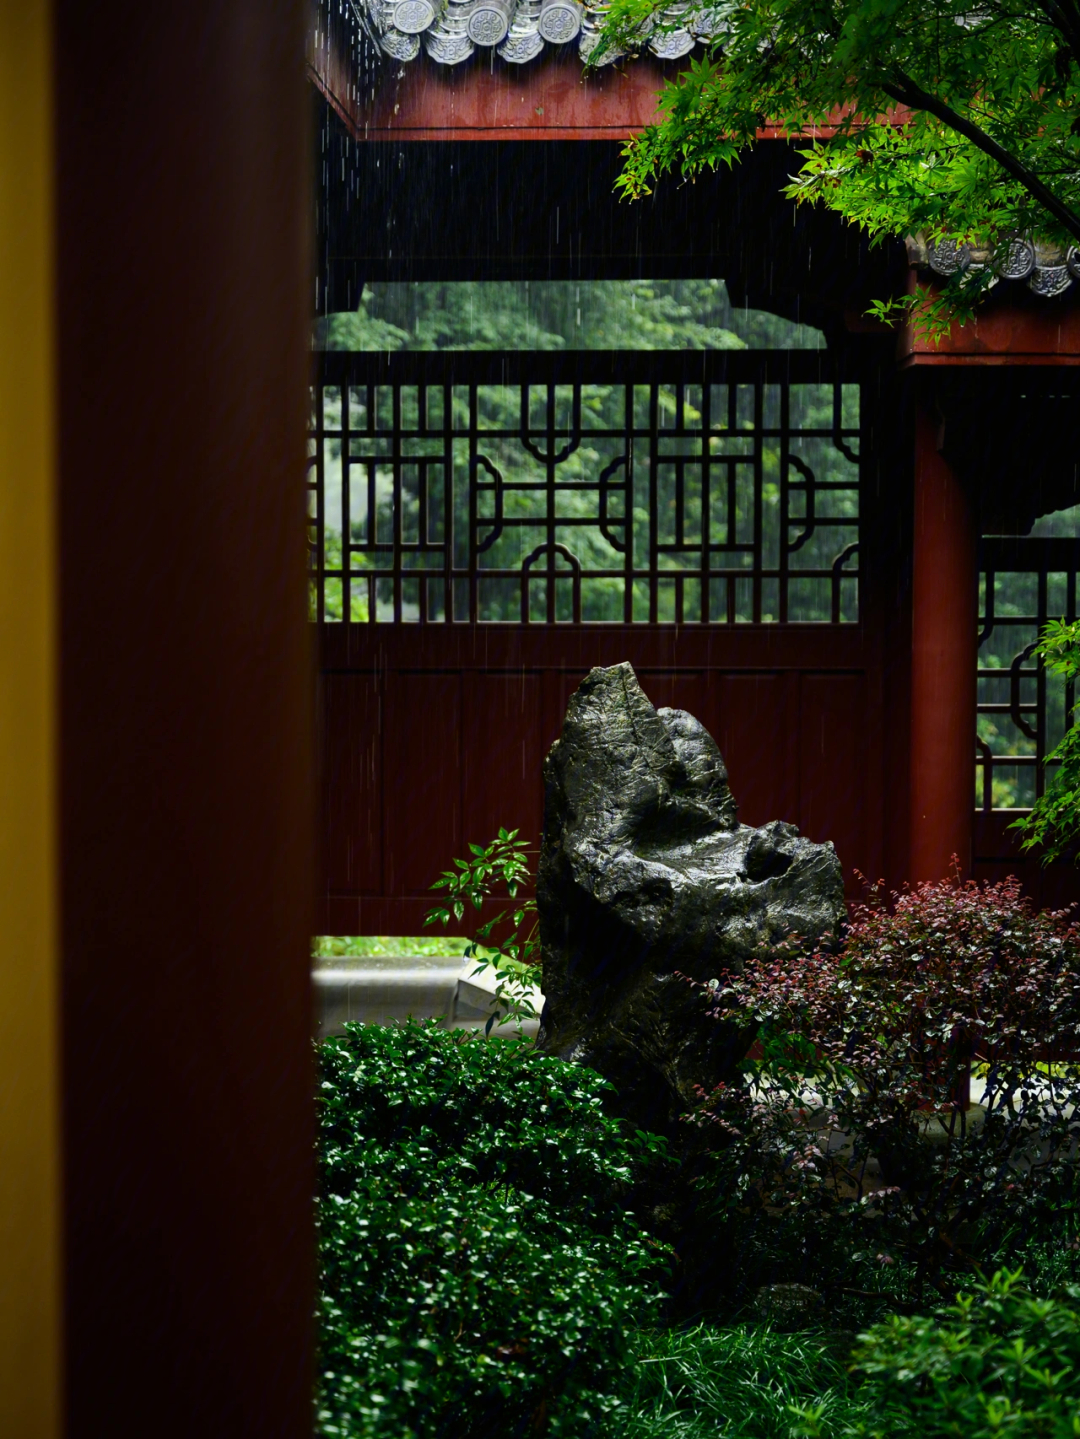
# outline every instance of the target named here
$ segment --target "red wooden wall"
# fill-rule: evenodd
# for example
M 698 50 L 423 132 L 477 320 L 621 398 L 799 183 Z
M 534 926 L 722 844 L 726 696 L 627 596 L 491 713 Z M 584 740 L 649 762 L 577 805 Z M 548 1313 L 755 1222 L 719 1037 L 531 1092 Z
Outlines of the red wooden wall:
M 858 892 L 855 869 L 877 877 L 883 869 L 884 758 L 882 676 L 877 644 L 861 626 L 562 627 L 327 624 L 321 631 L 320 731 L 322 735 L 323 855 L 320 933 L 417 934 L 433 901 L 430 884 L 470 842 L 486 843 L 505 825 L 537 841 L 542 819 L 542 761 L 560 728 L 567 700 L 590 667 L 630 660 L 653 704 L 686 708 L 704 723 L 721 745 L 744 823 L 786 819 L 814 840 L 835 842 L 850 892 Z

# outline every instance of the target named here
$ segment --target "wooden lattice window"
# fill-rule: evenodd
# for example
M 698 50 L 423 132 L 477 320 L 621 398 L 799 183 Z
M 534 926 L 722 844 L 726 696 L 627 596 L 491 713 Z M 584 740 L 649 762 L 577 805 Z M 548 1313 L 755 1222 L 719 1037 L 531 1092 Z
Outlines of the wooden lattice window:
M 1049 673 L 1033 653 L 1042 626 L 1051 618 L 1077 618 L 1077 575 L 1080 568 L 1080 540 L 1060 538 L 1019 538 L 997 537 L 982 540 L 976 755 L 976 807 L 984 811 L 1029 808 L 1045 789 L 1044 757 L 1062 738 L 1076 697 L 1073 684 Z
M 312 618 L 321 622 L 722 624 L 853 623 L 859 618 L 860 388 L 827 353 L 734 352 L 325 353 L 313 391 L 309 483 Z

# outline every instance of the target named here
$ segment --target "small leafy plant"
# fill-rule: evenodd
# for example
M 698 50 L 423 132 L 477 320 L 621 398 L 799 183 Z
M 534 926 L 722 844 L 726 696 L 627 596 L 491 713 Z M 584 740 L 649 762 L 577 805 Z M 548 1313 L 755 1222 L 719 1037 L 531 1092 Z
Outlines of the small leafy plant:
M 861 1336 L 853 1357 L 866 1412 L 838 1430 L 812 1410 L 796 1410 L 804 1421 L 804 1432 L 819 1439 L 841 1435 L 859 1439 L 962 1439 L 1071 1439 L 1080 1433 L 1080 1288 L 1070 1285 L 1059 1298 L 1037 1299 L 1025 1287 L 1021 1272 L 1000 1271 L 931 1316 L 894 1316 Z
M 760 1037 L 760 1059 L 746 1061 L 744 1083 L 704 1095 L 691 1122 L 715 1136 L 714 1190 L 727 1195 L 729 1207 L 758 1210 L 827 1232 L 847 1231 L 849 1254 L 869 1249 L 910 1266 L 916 1297 L 925 1281 L 950 1293 L 944 1273 L 977 1267 L 979 1253 L 1023 1240 L 1042 1215 L 1074 1204 L 1080 1196 L 1075 1151 L 1080 1134 L 1080 1070 L 1067 1060 L 1080 1046 L 1080 932 L 1063 913 L 1035 913 L 1014 878 L 989 886 L 952 880 L 905 891 L 888 908 L 876 889 L 856 911 L 842 946 L 800 950 L 795 944 L 755 959 L 741 975 L 726 975 L 703 994 L 713 1016 L 754 1026 Z M 983 1092 L 979 1106 L 969 1105 L 968 1084 L 973 1063 Z
M 1015 822 L 1013 826 L 1024 833 L 1022 848 L 1041 850 L 1043 863 L 1065 858 L 1080 859 L 1080 724 L 1074 722 L 1061 741 L 1046 757 L 1046 768 L 1054 767 L 1045 793 L 1037 799 L 1030 813 Z M 1033 653 L 1040 656 L 1048 670 L 1074 681 L 1080 673 L 1080 621 L 1066 622 L 1062 620 L 1048 622 Z
M 529 995 L 542 984 L 541 957 L 535 900 L 523 899 L 486 920 L 466 946 L 464 956 L 476 960 L 475 974 L 494 967 L 499 1010 L 488 1019 L 484 1032 L 489 1034 L 495 1023 L 506 1024 L 539 1017 Z M 518 890 L 531 882 L 527 842 L 518 838 L 518 831 L 500 828 L 497 838 L 484 847 L 474 843 L 469 845 L 471 859 L 454 858 L 454 870 L 444 872 L 431 888 L 448 890 L 448 906 L 432 909 L 425 918 L 425 925 L 463 920 L 468 904 L 478 912 L 501 886 L 511 901 L 518 899 Z

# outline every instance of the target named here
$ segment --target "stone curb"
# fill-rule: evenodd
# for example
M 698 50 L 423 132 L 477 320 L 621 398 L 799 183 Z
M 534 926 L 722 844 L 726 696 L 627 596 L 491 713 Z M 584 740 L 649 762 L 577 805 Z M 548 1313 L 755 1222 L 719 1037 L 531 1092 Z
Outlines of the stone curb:
M 493 1011 L 497 1010 L 493 969 L 474 974 L 475 961 L 456 957 L 382 956 L 352 965 L 326 961 L 312 970 L 317 1038 L 340 1033 L 344 1023 L 352 1021 L 383 1024 L 403 1023 L 408 1019 L 439 1019 L 446 1029 L 483 1029 Z M 539 1027 L 538 1019 L 521 1023 L 524 1035 L 535 1038 Z M 543 995 L 536 989 L 529 994 L 537 1014 L 543 1008 Z M 515 1028 L 511 1025 L 495 1026 L 491 1032 L 509 1036 Z

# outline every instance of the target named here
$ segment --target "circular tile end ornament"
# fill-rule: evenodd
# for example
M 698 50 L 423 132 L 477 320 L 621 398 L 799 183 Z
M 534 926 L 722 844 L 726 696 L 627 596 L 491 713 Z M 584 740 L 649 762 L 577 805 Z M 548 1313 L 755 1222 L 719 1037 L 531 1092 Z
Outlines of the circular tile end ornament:
M 732 3 L 724 3 L 713 7 L 697 10 L 690 16 L 689 29 L 696 39 L 707 40 L 723 35 L 730 30 L 730 20 L 737 7 Z
M 1035 264 L 1035 249 L 1029 240 L 1021 238 L 1013 238 L 1000 246 L 995 252 L 993 264 L 996 271 L 1002 278 L 1018 280 L 1027 278 L 1031 274 Z
M 581 29 L 582 15 L 581 7 L 573 0 L 550 0 L 541 7 L 538 30 L 545 41 L 552 44 L 560 44 L 569 42 L 576 39 Z
M 393 11 L 393 23 L 396 29 L 406 34 L 418 34 L 429 28 L 435 18 L 435 5 L 432 0 L 399 0 Z
M 942 239 L 929 246 L 928 255 L 930 268 L 936 273 L 942 276 L 950 276 L 958 272 L 964 265 L 963 247 L 956 241 L 951 239 Z
M 509 17 L 506 7 L 493 0 L 478 0 L 468 19 L 468 36 L 475 44 L 487 47 L 498 45 L 505 39 L 509 29 Z
M 603 35 L 597 30 L 584 25 L 579 40 L 578 51 L 582 60 L 589 60 L 593 54 L 603 43 Z M 603 49 L 595 63 L 602 65 L 608 65 L 623 57 L 624 51 L 617 49 Z

